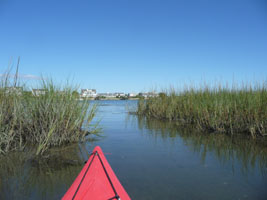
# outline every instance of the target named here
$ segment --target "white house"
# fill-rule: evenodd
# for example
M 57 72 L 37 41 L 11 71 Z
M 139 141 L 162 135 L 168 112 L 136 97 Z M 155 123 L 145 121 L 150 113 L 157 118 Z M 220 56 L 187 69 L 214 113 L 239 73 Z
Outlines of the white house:
M 137 95 L 134 93 L 129 93 L 128 96 L 131 97 L 135 97 Z
M 96 89 L 81 89 L 81 97 L 87 98 L 91 97 L 95 98 L 97 96 Z
M 5 87 L 5 92 L 8 93 L 14 93 L 20 95 L 22 94 L 23 90 L 23 88 L 21 87 Z
M 125 95 L 125 93 L 121 92 L 116 92 L 115 95 L 117 97 L 124 97 Z
M 45 95 L 46 91 L 45 89 L 32 89 L 32 94 L 35 96 Z
M 157 93 L 153 92 L 149 92 L 145 93 L 139 93 L 139 96 L 141 96 L 145 98 L 153 97 L 157 97 L 159 95 Z

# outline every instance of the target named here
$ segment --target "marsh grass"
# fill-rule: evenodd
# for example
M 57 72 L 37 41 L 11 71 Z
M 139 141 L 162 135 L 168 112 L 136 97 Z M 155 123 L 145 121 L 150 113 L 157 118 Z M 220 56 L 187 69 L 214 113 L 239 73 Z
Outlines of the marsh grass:
M 188 125 L 193 126 L 198 130 L 209 132 L 214 132 L 230 134 L 249 134 L 254 138 L 258 136 L 267 136 L 267 91 L 266 84 L 254 84 L 254 86 L 250 85 L 244 85 L 241 87 L 232 87 L 231 89 L 219 85 L 214 87 L 190 88 L 187 89 L 182 92 L 176 92 L 173 88 L 160 93 L 159 97 L 154 97 L 146 99 L 140 99 L 138 104 L 136 114 L 146 116 L 145 117 L 178 122 L 181 125 Z
M 32 95 L 30 92 L 23 92 L 22 87 L 18 87 L 18 80 L 17 76 L 11 77 L 8 72 L 5 76 L 2 76 L 0 86 L 0 153 L 6 153 L 10 151 L 23 149 L 28 145 L 36 145 L 36 155 L 41 155 L 51 147 L 64 145 L 66 144 L 85 140 L 87 135 L 97 133 L 98 129 L 97 124 L 92 124 L 92 121 L 97 111 L 97 104 L 91 105 L 89 100 L 79 101 L 75 92 L 75 88 L 67 84 L 66 86 L 60 87 L 55 85 L 52 80 L 44 79 L 40 81 L 40 87 L 44 89 L 45 94 L 37 96 Z

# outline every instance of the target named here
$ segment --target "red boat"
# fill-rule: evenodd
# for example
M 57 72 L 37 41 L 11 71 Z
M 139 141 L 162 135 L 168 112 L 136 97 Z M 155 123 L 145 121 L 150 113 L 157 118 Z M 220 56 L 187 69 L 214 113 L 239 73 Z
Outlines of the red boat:
M 100 147 L 98 146 L 94 148 L 94 149 L 87 162 L 71 186 L 65 194 L 62 199 L 63 200 L 123 200 L 130 200 L 130 198 L 113 171 L 106 159 Z

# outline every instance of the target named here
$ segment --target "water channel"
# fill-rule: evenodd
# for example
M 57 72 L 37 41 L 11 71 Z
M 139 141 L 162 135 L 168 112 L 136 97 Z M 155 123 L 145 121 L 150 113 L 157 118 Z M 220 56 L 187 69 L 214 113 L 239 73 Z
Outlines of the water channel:
M 100 105 L 96 121 L 100 120 L 102 132 L 100 137 L 95 137 L 85 144 L 73 145 L 53 150 L 53 159 L 49 162 L 35 161 L 27 158 L 27 153 L 13 153 L 0 157 L 0 199 L 60 199 L 74 180 L 83 166 L 88 154 L 97 145 L 101 146 L 102 150 L 106 153 L 106 157 L 122 184 L 132 199 L 144 200 L 161 199 L 175 200 L 196 199 L 200 200 L 219 199 L 245 199 L 262 200 L 267 199 L 267 145 L 257 141 L 252 141 L 242 138 L 232 138 L 228 136 L 215 134 L 202 134 L 196 131 L 179 127 L 174 123 L 151 120 L 133 115 L 129 115 L 127 107 L 132 107 L 138 102 L 134 101 L 96 101 Z

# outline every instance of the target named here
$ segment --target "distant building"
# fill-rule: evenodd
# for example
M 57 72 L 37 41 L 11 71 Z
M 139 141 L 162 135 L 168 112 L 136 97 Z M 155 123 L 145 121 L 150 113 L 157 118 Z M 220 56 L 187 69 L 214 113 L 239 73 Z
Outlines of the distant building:
M 107 93 L 98 93 L 97 96 L 102 97 L 106 97 L 107 95 Z
M 97 96 L 96 89 L 81 89 L 81 97 L 86 98 L 90 98 L 91 97 L 95 98 Z
M 14 93 L 20 95 L 22 94 L 23 90 L 23 88 L 21 87 L 5 87 L 5 92 L 8 93 Z
M 139 93 L 138 95 L 143 97 L 146 98 L 152 97 L 156 97 L 159 95 L 157 93 L 153 92 L 149 92 L 145 93 Z
M 116 93 L 107 93 L 106 97 L 112 98 L 116 98 Z
M 32 89 L 32 94 L 35 96 L 45 95 L 47 90 L 45 89 Z
M 98 93 L 97 96 L 99 97 L 114 98 L 118 97 L 122 97 L 126 96 L 125 93 L 119 92 L 112 93 L 106 92 L 108 93 Z
M 116 92 L 115 95 L 117 97 L 125 97 L 125 93 L 120 92 Z
M 133 93 L 128 93 L 128 97 L 134 97 L 138 94 Z
M 101 96 L 109 98 L 115 98 L 116 96 L 116 94 L 115 93 L 111 93 L 107 92 L 108 93 L 101 93 L 97 96 Z

